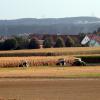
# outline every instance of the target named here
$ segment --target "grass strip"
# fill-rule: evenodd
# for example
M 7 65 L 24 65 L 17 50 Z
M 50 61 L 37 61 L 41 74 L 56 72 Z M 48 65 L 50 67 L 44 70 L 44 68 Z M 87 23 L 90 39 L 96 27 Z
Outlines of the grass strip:
M 42 67 L 32 68 L 0 68 L 0 78 L 17 78 L 15 79 L 19 78 L 23 78 L 28 79 L 29 77 L 29 79 L 33 78 L 34 79 L 39 79 L 37 78 L 42 79 L 46 79 L 44 78 L 49 79 L 63 78 L 67 79 L 65 78 L 100 78 L 100 66 L 96 66 L 98 67 L 87 67 L 89 68 L 85 67 L 70 67 L 72 68 L 68 67 L 63 67 L 65 68 L 57 67 L 51 67 L 53 68 L 49 67 L 44 67 L 40 68 Z

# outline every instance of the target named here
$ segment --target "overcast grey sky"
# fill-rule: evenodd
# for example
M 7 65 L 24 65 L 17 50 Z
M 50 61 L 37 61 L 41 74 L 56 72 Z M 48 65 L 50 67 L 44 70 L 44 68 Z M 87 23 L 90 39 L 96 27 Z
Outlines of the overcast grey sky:
M 0 19 L 10 19 L 27 18 L 57 18 L 68 17 L 85 16 L 93 16 L 100 17 L 100 0 L 0 0 Z

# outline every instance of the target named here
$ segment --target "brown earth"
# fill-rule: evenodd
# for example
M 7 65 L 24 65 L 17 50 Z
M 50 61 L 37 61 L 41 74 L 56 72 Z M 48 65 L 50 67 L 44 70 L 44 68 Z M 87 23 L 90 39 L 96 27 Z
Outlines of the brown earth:
M 0 82 L 0 100 L 100 100 L 100 79 L 1 79 Z

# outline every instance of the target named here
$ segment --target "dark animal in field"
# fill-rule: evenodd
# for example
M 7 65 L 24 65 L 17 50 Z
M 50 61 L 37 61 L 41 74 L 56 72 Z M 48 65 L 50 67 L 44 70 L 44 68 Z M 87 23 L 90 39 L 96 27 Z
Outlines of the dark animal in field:
M 60 58 L 60 60 L 59 58 L 56 64 L 56 65 L 61 66 L 67 65 L 66 64 L 66 62 L 64 58 Z
M 86 63 L 79 58 L 76 58 L 72 65 L 73 66 L 86 66 Z
M 20 62 L 19 67 L 28 67 L 29 65 L 30 64 L 26 61 L 21 61 L 21 64 Z

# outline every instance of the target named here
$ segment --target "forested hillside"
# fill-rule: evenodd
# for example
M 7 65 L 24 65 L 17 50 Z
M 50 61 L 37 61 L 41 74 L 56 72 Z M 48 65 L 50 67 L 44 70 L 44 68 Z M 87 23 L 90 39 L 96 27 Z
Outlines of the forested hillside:
M 95 17 L 69 17 L 67 18 L 53 18 L 43 19 L 27 18 L 12 20 L 0 20 L 0 34 L 6 35 L 9 34 L 14 34 L 29 33 L 39 33 L 43 34 L 46 33 L 53 34 L 57 33 L 64 34 L 77 34 L 81 32 L 91 32 L 95 30 L 99 27 L 100 27 L 100 19 Z

